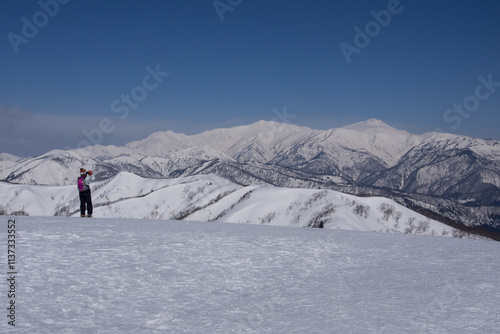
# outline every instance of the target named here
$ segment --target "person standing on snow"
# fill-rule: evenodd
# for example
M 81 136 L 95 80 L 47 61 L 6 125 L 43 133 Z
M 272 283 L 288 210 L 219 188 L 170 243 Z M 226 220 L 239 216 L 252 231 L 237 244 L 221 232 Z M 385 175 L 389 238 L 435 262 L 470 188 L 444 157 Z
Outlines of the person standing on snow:
M 92 181 L 93 175 L 92 171 L 87 171 L 82 167 L 80 170 L 80 177 L 78 177 L 78 186 L 80 201 L 80 213 L 81 213 L 80 217 L 92 217 L 93 207 L 91 197 L 91 191 L 89 185 L 90 182 Z M 85 211 L 87 211 L 87 215 L 85 215 Z

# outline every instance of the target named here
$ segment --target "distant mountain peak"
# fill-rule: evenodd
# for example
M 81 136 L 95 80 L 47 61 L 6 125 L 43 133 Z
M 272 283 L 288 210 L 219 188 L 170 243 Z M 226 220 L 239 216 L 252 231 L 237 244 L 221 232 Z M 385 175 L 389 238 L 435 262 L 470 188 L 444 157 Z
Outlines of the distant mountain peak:
M 388 131 L 401 132 L 401 130 L 396 129 L 390 126 L 381 120 L 376 119 L 372 118 L 365 121 L 359 122 L 351 125 L 345 126 L 342 128 L 344 129 L 362 132 L 379 132 L 381 131 L 386 132 Z
M 247 125 L 243 125 L 235 128 L 241 129 L 245 129 L 255 131 L 257 132 L 262 131 L 283 130 L 285 128 L 293 130 L 298 130 L 303 129 L 301 130 L 313 131 L 309 128 L 299 126 L 294 124 L 276 121 L 270 120 L 261 120 L 254 123 Z
M 21 157 L 17 156 L 7 153 L 0 153 L 0 161 L 11 161 L 16 162 L 22 159 Z

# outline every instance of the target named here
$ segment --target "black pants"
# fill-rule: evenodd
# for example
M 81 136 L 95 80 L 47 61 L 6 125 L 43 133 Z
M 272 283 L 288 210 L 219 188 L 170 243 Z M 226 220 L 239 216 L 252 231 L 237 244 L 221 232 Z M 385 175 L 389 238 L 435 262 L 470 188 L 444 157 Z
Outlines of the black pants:
M 90 189 L 84 191 L 79 193 L 80 199 L 80 209 L 81 215 L 85 215 L 86 208 L 87 210 L 88 215 L 92 215 L 93 211 L 93 209 L 91 197 L 91 193 Z

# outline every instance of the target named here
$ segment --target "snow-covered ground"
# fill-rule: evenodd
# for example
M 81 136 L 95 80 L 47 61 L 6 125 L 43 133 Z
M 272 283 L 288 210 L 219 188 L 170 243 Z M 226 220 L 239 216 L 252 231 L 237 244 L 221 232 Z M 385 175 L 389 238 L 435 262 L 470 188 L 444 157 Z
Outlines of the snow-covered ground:
M 0 217 L 6 228 L 9 219 L 15 219 L 16 251 L 15 276 L 15 327 L 8 325 L 8 290 L 13 288 L 7 268 L 7 228 L 0 233 L 4 253 L 0 284 L 1 319 L 0 332 L 9 333 L 307 333 L 500 333 L 500 250 L 498 242 L 354 231 L 183 221 L 56 217 Z
M 418 234 L 442 236 L 452 236 L 454 231 L 451 227 L 425 217 L 383 197 L 357 197 L 330 190 L 281 188 L 267 185 L 242 186 L 213 175 L 201 175 L 170 179 L 147 179 L 123 172 L 108 180 L 91 184 L 95 218 L 109 218 L 168 219 L 259 224 L 302 227 L 311 226 L 332 229 Z M 0 182 L 0 214 L 25 214 L 39 216 L 79 216 L 80 203 L 76 186 L 43 186 L 11 184 Z

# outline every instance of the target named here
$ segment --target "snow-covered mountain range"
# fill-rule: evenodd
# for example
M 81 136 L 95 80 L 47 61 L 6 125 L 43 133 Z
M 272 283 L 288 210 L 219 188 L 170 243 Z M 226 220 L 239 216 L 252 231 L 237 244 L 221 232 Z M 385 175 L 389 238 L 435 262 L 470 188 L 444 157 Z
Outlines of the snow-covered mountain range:
M 91 185 L 94 208 L 94 218 L 105 218 L 165 219 L 256 224 L 350 230 L 461 237 L 466 235 L 451 227 L 426 217 L 383 197 L 359 197 L 330 190 L 281 188 L 267 185 L 255 185 L 243 186 L 214 175 L 202 175 L 168 179 L 146 179 L 127 172 L 121 172 L 109 180 L 96 182 Z M 79 199 L 75 185 L 62 186 L 21 185 L 2 182 L 0 186 L 0 213 L 10 215 L 61 216 L 79 216 Z
M 361 195 L 379 195 L 389 197 L 411 207 L 430 211 L 466 225 L 483 225 L 500 230 L 500 142 L 442 133 L 428 133 L 416 135 L 395 129 L 378 120 L 371 120 L 336 129 L 316 130 L 283 123 L 263 121 L 245 126 L 213 130 L 190 136 L 169 131 L 155 133 L 143 140 L 130 143 L 122 147 L 98 145 L 69 151 L 53 150 L 37 157 L 19 158 L 8 155 L 0 155 L 0 179 L 15 183 L 30 184 L 61 185 L 73 184 L 80 166 L 94 170 L 100 180 L 108 179 L 122 171 L 127 171 L 146 178 L 171 178 L 204 174 L 214 174 L 243 185 L 266 184 L 283 187 L 331 189 Z

